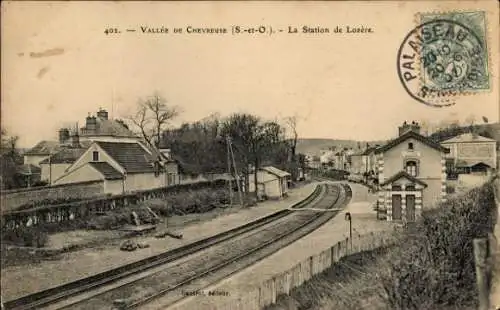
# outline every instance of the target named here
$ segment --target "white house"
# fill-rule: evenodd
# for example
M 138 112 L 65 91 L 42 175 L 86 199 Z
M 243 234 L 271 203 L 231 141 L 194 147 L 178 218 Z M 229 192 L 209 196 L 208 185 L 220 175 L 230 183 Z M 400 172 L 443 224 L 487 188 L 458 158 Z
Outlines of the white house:
M 46 159 L 55 153 L 59 151 L 60 147 L 59 143 L 56 141 L 49 141 L 43 140 L 38 143 L 32 148 L 23 154 L 24 158 L 24 165 L 32 165 L 40 167 L 40 162 Z
M 261 167 L 257 172 L 258 194 L 259 197 L 266 197 L 270 199 L 280 199 L 286 196 L 288 192 L 288 180 L 291 176 L 291 174 L 271 166 Z M 249 174 L 249 188 L 250 192 L 255 192 L 255 184 L 254 173 Z
M 450 153 L 448 149 L 420 134 L 420 126 L 415 121 L 410 124 L 405 122 L 399 129 L 399 136 L 375 150 L 378 158 L 378 174 L 380 189 L 378 193 L 378 206 L 387 210 L 387 221 L 400 221 L 405 220 L 409 222 L 415 221 L 421 214 L 423 209 L 429 209 L 438 205 L 446 200 L 446 177 L 445 154 Z
M 112 142 L 94 141 L 77 160 L 68 167 L 63 175 L 53 182 L 55 185 L 60 184 L 74 183 L 97 180 L 102 180 L 104 183 L 104 189 L 105 193 L 116 194 L 153 189 L 178 184 L 179 180 L 177 163 L 171 160 L 166 160 L 155 152 L 138 142 Z

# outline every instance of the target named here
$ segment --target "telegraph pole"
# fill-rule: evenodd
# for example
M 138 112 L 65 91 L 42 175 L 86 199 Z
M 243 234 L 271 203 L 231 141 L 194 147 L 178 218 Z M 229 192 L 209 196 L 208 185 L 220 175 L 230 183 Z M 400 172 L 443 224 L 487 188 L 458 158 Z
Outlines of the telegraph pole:
M 232 184 L 231 177 L 232 179 L 231 166 L 231 157 L 230 144 L 230 140 L 229 136 L 226 137 L 227 151 L 227 161 L 229 177 L 229 194 L 230 204 L 232 207 L 233 203 L 233 195 Z
M 235 175 L 238 188 L 239 199 L 240 201 L 241 206 L 243 206 L 243 200 L 241 186 L 238 173 L 236 167 L 235 159 L 234 157 L 234 153 L 232 147 L 231 139 L 228 136 L 228 143 L 229 149 L 231 156 L 233 164 L 233 167 Z

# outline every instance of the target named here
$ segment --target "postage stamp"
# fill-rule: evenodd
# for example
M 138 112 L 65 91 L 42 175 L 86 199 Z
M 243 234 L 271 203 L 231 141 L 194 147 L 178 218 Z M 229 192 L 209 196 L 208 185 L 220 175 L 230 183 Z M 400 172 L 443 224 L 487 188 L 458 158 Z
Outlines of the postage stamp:
M 488 68 L 488 55 L 485 12 L 461 12 L 422 14 L 418 15 L 418 26 L 408 33 L 400 47 L 397 61 L 399 78 L 408 94 L 419 102 L 432 106 L 439 107 L 454 105 L 460 96 L 473 94 L 490 90 L 490 76 Z

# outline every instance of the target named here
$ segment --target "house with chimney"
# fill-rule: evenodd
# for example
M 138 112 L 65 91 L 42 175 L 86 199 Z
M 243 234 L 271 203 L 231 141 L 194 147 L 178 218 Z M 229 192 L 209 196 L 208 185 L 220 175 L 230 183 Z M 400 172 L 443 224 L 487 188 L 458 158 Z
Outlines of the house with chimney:
M 174 185 L 179 183 L 178 167 L 176 161 L 163 159 L 160 153 L 152 150 L 140 142 L 112 141 L 94 141 L 65 171 L 63 175 L 53 181 L 54 185 L 77 183 L 95 181 L 102 181 L 104 185 L 104 193 L 111 194 L 120 194 L 153 189 Z
M 111 142 L 115 141 L 126 142 L 133 142 L 140 141 L 140 137 L 134 133 L 121 121 L 110 119 L 107 110 L 101 109 L 94 115 L 88 115 L 86 118 L 85 126 L 79 129 L 80 141 L 84 142 L 89 141 L 106 141 Z
M 102 180 L 105 188 L 103 192 L 113 194 L 151 189 L 179 183 L 178 167 L 176 162 L 169 158 L 165 150 L 161 151 L 147 145 L 120 121 L 109 119 L 107 110 L 100 109 L 95 116 L 88 115 L 84 127 L 80 128 L 60 128 L 59 133 L 59 141 L 43 141 L 39 143 L 25 154 L 25 163 L 37 164 L 41 171 L 41 180 L 46 182 L 50 185 L 56 185 Z
M 398 137 L 375 149 L 378 162 L 378 180 L 379 186 L 378 207 L 387 210 L 387 221 L 405 221 L 410 222 L 415 221 L 424 209 L 431 208 L 446 200 L 446 155 L 450 150 L 420 134 L 420 125 L 416 122 L 409 123 L 405 122 L 399 128 Z

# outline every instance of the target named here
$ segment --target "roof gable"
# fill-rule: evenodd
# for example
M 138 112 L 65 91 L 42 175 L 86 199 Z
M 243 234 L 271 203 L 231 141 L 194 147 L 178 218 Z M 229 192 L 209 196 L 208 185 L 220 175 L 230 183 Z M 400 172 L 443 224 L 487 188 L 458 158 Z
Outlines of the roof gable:
M 25 164 L 18 167 L 18 173 L 23 175 L 27 175 L 40 174 L 41 172 L 41 168 L 31 164 Z
M 119 122 L 115 120 L 109 119 L 105 119 L 98 117 L 96 119 L 97 125 L 95 130 L 91 131 L 88 130 L 84 127 L 81 134 L 83 136 L 104 136 L 123 137 L 138 138 L 132 131 L 128 129 Z
M 446 140 L 441 142 L 442 143 L 444 144 L 449 143 L 465 143 L 472 142 L 470 143 L 479 142 L 496 142 L 496 140 L 485 137 L 479 135 L 475 135 L 471 133 L 465 133 Z
M 472 167 L 481 164 L 485 165 L 489 167 L 494 167 L 494 163 L 495 164 L 493 159 L 481 159 L 477 160 L 471 159 L 458 159 L 456 163 L 456 167 L 462 168 L 467 167 Z
M 88 164 L 103 175 L 106 180 L 108 180 L 123 179 L 123 175 L 118 171 L 106 162 L 89 162 Z
M 43 140 L 38 143 L 32 148 L 23 154 L 24 155 L 30 156 L 43 155 L 48 155 L 52 154 L 56 152 L 60 149 L 60 144 L 56 141 L 49 141 Z
M 291 175 L 291 174 L 285 171 L 279 169 L 272 166 L 268 166 L 264 167 L 261 167 L 260 169 L 274 175 L 279 177 L 281 178 L 286 177 Z
M 425 187 L 427 187 L 427 184 L 424 182 L 412 176 L 405 171 L 400 171 L 391 177 L 381 184 L 381 186 L 384 186 L 388 184 L 392 183 L 401 179 L 404 178 L 414 183 L 420 184 L 421 185 Z
M 40 164 L 71 164 L 73 163 L 83 155 L 87 149 L 88 148 L 62 148 L 61 150 L 48 158 L 47 158 L 40 162 Z
M 412 138 L 432 148 L 445 153 L 449 153 L 449 149 L 444 147 L 428 138 L 417 133 L 413 131 L 409 131 L 404 134 L 390 141 L 386 144 L 376 149 L 375 152 L 377 154 L 383 153 L 402 143 L 408 139 Z
M 147 173 L 154 172 L 154 168 L 153 163 L 155 159 L 153 157 L 142 145 L 136 142 L 135 143 L 115 142 L 102 142 L 96 141 L 95 143 L 103 150 L 128 173 Z

